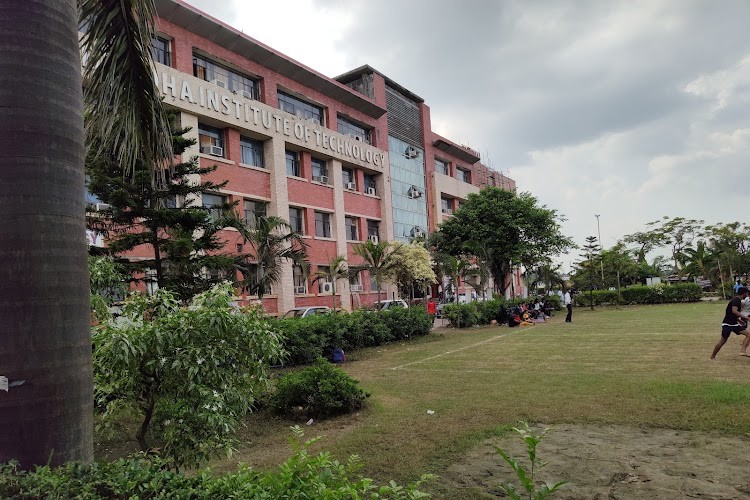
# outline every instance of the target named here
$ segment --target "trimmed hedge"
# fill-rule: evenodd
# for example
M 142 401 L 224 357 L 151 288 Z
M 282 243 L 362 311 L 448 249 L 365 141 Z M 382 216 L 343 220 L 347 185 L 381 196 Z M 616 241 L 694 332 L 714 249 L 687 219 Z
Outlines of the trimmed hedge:
M 617 290 L 594 290 L 593 295 L 594 305 L 611 304 L 654 304 L 688 302 L 696 302 L 700 300 L 703 294 L 701 286 L 695 283 L 684 283 L 668 285 L 661 284 L 652 286 L 638 285 L 623 288 L 618 296 Z M 590 292 L 583 291 L 575 296 L 576 306 L 590 306 Z
M 499 323 L 504 323 L 507 319 L 507 308 L 526 302 L 531 299 L 525 299 L 519 298 L 508 300 L 496 298 L 488 301 L 478 301 L 460 304 L 449 304 L 445 305 L 442 311 L 442 316 L 449 321 L 449 326 L 459 328 L 465 328 L 480 325 L 485 325 L 489 324 L 494 320 Z M 554 307 L 555 302 L 551 301 Z
M 362 348 L 376 346 L 386 343 L 429 334 L 432 327 L 432 318 L 423 307 L 411 307 L 404 309 L 391 309 L 383 311 L 360 310 L 349 313 L 334 313 L 301 318 L 292 318 L 279 321 L 279 325 L 283 338 L 283 344 L 288 354 L 287 364 L 309 364 L 321 357 L 327 358 L 333 348 L 339 347 L 346 351 L 351 351 Z

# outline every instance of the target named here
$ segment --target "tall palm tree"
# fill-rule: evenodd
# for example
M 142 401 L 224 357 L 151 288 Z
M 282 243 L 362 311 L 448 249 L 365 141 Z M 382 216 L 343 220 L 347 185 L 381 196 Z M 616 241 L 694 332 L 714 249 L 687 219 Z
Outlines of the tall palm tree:
M 301 266 L 306 271 L 308 267 L 306 245 L 300 234 L 295 233 L 287 221 L 275 216 L 257 215 L 250 227 L 238 219 L 231 225 L 238 230 L 244 241 L 250 245 L 251 251 L 240 256 L 237 265 L 244 277 L 243 285 L 250 294 L 255 295 L 261 300 L 274 284 L 278 283 L 281 277 L 282 267 L 286 260 Z
M 334 313 L 337 309 L 336 304 L 336 289 L 338 280 L 343 279 L 348 279 L 350 275 L 346 258 L 345 256 L 339 255 L 329 261 L 328 265 L 326 268 L 319 270 L 314 273 L 315 278 L 314 278 L 313 282 L 330 282 L 332 285 L 332 295 L 333 307 Z
M 369 239 L 361 243 L 353 245 L 354 252 L 364 260 L 363 266 L 370 274 L 371 278 L 375 279 L 378 289 L 378 303 L 381 303 L 382 284 L 383 280 L 387 275 L 394 262 L 395 247 L 390 243 L 383 241 L 374 243 Z
M 0 107 L 4 112 L 0 125 L 0 263 L 0 375 L 9 379 L 9 392 L 0 391 L 0 462 L 16 458 L 24 468 L 47 463 L 54 465 L 70 460 L 90 460 L 93 455 L 93 399 L 89 304 L 84 211 L 84 107 L 78 29 L 80 25 L 76 0 L 28 0 L 0 2 Z M 119 145 L 119 155 L 127 168 L 141 159 L 156 165 L 168 157 L 168 129 L 162 129 L 161 102 L 152 76 L 149 51 L 154 10 L 152 0 L 81 0 L 81 11 L 88 27 L 86 50 L 92 63 L 86 77 L 90 135 L 99 134 L 110 146 Z

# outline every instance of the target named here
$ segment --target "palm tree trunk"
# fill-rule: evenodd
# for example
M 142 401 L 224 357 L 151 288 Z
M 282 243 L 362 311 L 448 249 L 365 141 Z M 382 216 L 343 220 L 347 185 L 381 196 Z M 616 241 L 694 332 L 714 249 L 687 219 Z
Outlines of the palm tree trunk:
M 24 468 L 49 462 L 54 465 L 70 460 L 92 460 L 93 450 L 93 409 L 91 344 L 89 325 L 89 291 L 84 212 L 84 144 L 80 55 L 77 34 L 78 21 L 76 0 L 28 0 L 0 2 L 0 107 L 4 116 L 0 123 L 0 311 L 0 375 L 8 378 L 12 385 L 8 392 L 0 391 L 0 462 L 16 458 Z

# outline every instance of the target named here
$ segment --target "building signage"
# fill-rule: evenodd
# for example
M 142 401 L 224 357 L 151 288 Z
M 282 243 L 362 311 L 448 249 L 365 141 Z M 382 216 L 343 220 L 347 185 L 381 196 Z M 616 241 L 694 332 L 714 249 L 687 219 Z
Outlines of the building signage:
M 379 167 L 385 166 L 385 154 L 380 152 L 357 140 L 350 139 L 345 135 L 310 126 L 310 122 L 304 121 L 293 116 L 231 92 L 214 90 L 203 85 L 204 81 L 196 78 L 182 78 L 166 71 L 162 71 L 160 76 L 157 72 L 156 78 L 163 95 L 198 106 L 207 110 L 220 113 L 237 121 L 296 139 L 307 144 L 313 144 L 319 148 L 326 149 L 339 156 L 352 158 Z

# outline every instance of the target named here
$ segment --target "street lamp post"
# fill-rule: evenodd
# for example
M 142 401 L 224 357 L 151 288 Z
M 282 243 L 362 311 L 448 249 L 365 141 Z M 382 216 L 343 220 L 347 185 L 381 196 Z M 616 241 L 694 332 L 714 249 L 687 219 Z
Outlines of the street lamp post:
M 597 222 L 598 242 L 600 246 L 600 255 L 603 250 L 601 239 L 600 226 L 600 214 L 595 214 L 595 215 Z M 602 282 L 604 280 L 603 265 L 603 259 L 600 259 L 600 264 Z

